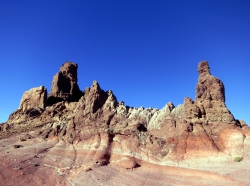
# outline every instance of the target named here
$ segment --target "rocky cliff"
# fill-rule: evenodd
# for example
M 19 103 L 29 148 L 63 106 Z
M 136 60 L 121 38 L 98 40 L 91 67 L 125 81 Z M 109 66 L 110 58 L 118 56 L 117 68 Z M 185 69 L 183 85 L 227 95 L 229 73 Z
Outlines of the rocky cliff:
M 184 98 L 184 103 L 176 107 L 169 101 L 162 110 L 149 108 L 137 108 L 126 106 L 124 102 L 118 102 L 114 93 L 110 90 L 106 91 L 102 90 L 98 82 L 94 81 L 91 87 L 87 88 L 82 92 L 77 85 L 77 63 L 66 62 L 53 78 L 51 91 L 47 97 L 47 92 L 45 87 L 34 88 L 24 93 L 19 109 L 10 115 L 9 120 L 0 127 L 0 136 L 3 140 L 10 139 L 11 135 L 19 138 L 19 142 L 14 140 L 13 143 L 18 144 L 19 153 L 23 154 L 18 165 L 22 169 L 28 166 L 28 160 L 38 165 L 42 165 L 45 170 L 49 167 L 50 176 L 66 176 L 56 184 L 77 184 L 84 172 L 105 166 L 120 167 L 130 169 L 139 168 L 147 162 L 155 165 L 176 166 L 186 167 L 203 163 L 210 163 L 230 160 L 238 156 L 244 160 L 250 159 L 250 129 L 243 121 L 235 119 L 226 106 L 225 101 L 225 89 L 222 81 L 211 75 L 208 62 L 203 61 L 198 64 L 199 79 L 196 88 L 196 97 L 194 101 L 190 98 Z M 42 176 L 37 175 L 36 182 L 39 186 L 39 180 Z M 37 145 L 30 144 L 31 140 L 36 141 Z M 14 154 L 10 157 L 17 159 L 18 155 Z M 29 176 L 30 170 L 26 171 Z

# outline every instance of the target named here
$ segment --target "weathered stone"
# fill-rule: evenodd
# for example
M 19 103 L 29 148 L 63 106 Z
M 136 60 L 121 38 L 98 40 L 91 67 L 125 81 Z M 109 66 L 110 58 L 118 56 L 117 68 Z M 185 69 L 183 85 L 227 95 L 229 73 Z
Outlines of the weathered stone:
M 169 107 L 170 111 L 172 111 L 175 107 L 173 103 L 172 102 L 168 102 L 167 104 Z
M 82 95 L 82 93 L 79 88 L 77 82 L 77 71 L 78 65 L 75 63 L 69 62 L 67 62 L 61 66 L 60 70 L 53 78 L 51 90 L 48 97 L 48 105 L 51 105 L 58 102 L 63 101 L 67 101 L 71 102 L 78 101 Z
M 199 63 L 198 67 L 198 71 L 199 75 L 198 82 L 196 86 L 196 96 L 194 104 L 198 106 L 200 109 L 202 117 L 209 121 L 213 122 L 217 121 L 230 122 L 235 122 L 235 120 L 233 116 L 227 108 L 225 104 L 225 89 L 223 84 L 222 81 L 215 77 L 210 74 L 210 69 L 207 61 L 203 61 Z
M 170 116 L 171 110 L 171 106 L 170 108 L 169 104 L 166 104 L 162 109 L 154 112 L 151 119 L 150 120 L 148 126 L 149 129 L 160 129 L 160 128 L 162 124 L 165 120 L 167 116 Z
M 29 91 L 24 92 L 24 93 L 21 100 L 19 108 L 14 112 L 11 114 L 10 115 L 7 122 L 10 123 L 14 124 L 26 122 L 39 116 L 43 113 L 47 105 L 47 91 L 45 87 L 44 86 L 40 86 L 40 87 L 30 89 Z
M 194 103 L 191 99 L 191 98 L 186 97 L 184 100 L 185 118 L 186 117 L 187 119 L 200 118 L 201 116 L 201 112 L 198 106 L 197 107 Z
M 65 185 L 83 183 L 78 180 L 93 174 L 99 175 L 99 171 L 114 168 L 119 168 L 118 172 L 114 171 L 117 177 L 125 169 L 138 169 L 139 175 L 144 175 L 139 172 L 145 168 L 148 173 L 149 165 L 160 166 L 164 167 L 168 165 L 183 167 L 194 167 L 198 165 L 212 165 L 224 161 L 228 163 L 235 156 L 242 156 L 244 161 L 249 158 L 250 148 L 250 128 L 241 120 L 235 121 L 225 104 L 225 91 L 222 82 L 210 74 L 210 69 L 207 62 L 200 62 L 198 69 L 200 75 L 196 89 L 197 94 L 194 102 L 191 98 L 186 97 L 183 104 L 176 107 L 170 101 L 161 110 L 142 107 L 138 108 L 126 106 L 124 101 L 118 102 L 112 90 L 106 91 L 102 90 L 98 82 L 94 81 L 91 87 L 86 88 L 80 99 L 73 103 L 72 96 L 77 95 L 73 90 L 72 85 L 77 82 L 76 65 L 71 63 L 65 63 L 54 79 L 51 94 L 55 102 L 51 102 L 45 109 L 39 107 L 39 102 L 31 103 L 36 97 L 22 103 L 19 109 L 10 115 L 8 122 L 0 126 L 0 138 L 10 137 L 1 141 L 0 145 L 5 143 L 10 147 L 18 142 L 22 143 L 24 148 L 10 150 L 6 148 L 0 156 L 2 164 L 7 165 L 11 159 L 22 158 L 22 162 L 28 161 L 23 168 L 28 177 L 23 178 L 28 184 L 33 178 L 33 172 L 38 179 L 34 182 L 37 186 L 42 184 L 53 185 Z M 39 182 L 44 174 L 52 180 Z M 13 154 L 13 150 L 24 153 L 20 156 Z M 66 91 L 70 96 L 66 98 L 62 96 Z M 105 183 L 94 180 L 99 185 Z M 5 152 L 10 152 L 11 155 L 7 157 Z M 13 134 L 17 134 L 15 143 Z M 9 171 L 8 166 L 4 166 L 5 170 Z M 115 185 L 122 185 L 119 180 Z M 32 137 L 24 137 L 30 133 Z M 16 179 L 21 178 L 15 174 Z M 55 178 L 59 182 L 54 182 Z M 111 185 L 108 181 L 106 185 Z M 153 186 L 157 182 L 152 182 Z M 133 185 L 143 185 L 135 183 Z M 6 181 L 9 185 L 13 184 Z M 194 184 L 190 181 L 189 185 Z M 63 86 L 64 80 L 66 84 Z
M 239 122 L 242 128 L 243 127 L 248 126 L 244 120 L 239 120 Z
M 23 112 L 31 108 L 39 107 L 40 108 L 45 109 L 47 105 L 47 91 L 45 87 L 44 86 L 40 86 L 40 87 L 30 89 L 29 91 L 24 92 L 24 93 L 21 100 L 19 110 L 20 108 Z
M 178 118 L 183 119 L 185 118 L 185 113 L 184 104 L 181 104 L 179 105 L 172 110 L 171 113 L 174 118 Z

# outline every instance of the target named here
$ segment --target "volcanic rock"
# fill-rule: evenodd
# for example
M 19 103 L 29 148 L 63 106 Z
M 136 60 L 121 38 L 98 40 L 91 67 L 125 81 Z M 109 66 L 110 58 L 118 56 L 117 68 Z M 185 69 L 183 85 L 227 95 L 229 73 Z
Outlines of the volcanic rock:
M 191 98 L 186 97 L 184 100 L 185 115 L 187 119 L 200 118 L 201 116 L 201 112 L 198 106 L 196 106 L 192 100 L 191 99 Z
M 210 68 L 207 61 L 203 61 L 199 63 L 198 67 L 198 71 L 199 75 L 198 82 L 196 86 L 196 94 L 195 103 L 200 109 L 202 117 L 203 118 L 210 122 L 235 122 L 235 120 L 233 116 L 229 110 L 227 108 L 225 102 L 225 89 L 223 84 L 222 81 L 215 77 L 210 74 Z
M 210 184 L 224 185 L 233 184 L 240 185 L 249 184 L 250 180 L 241 180 L 242 175 L 228 179 L 220 174 L 196 171 L 187 168 L 193 168 L 209 170 L 222 163 L 222 167 L 229 162 L 233 163 L 232 158 L 239 155 L 245 164 L 250 161 L 250 129 L 244 121 L 235 119 L 225 105 L 225 90 L 222 82 L 210 74 L 208 62 L 201 62 L 198 67 L 199 77 L 196 89 L 196 97 L 194 101 L 190 98 L 184 98 L 184 103 L 175 107 L 173 103 L 169 102 L 161 109 L 140 107 L 140 108 L 126 106 L 124 101 L 118 102 L 116 97 L 111 90 L 106 91 L 102 90 L 98 82 L 94 81 L 92 85 L 86 88 L 82 94 L 78 87 L 77 82 L 76 64 L 67 61 L 61 68 L 59 73 L 54 76 L 51 92 L 48 99 L 48 106 L 41 108 L 37 97 L 29 99 L 33 102 L 23 101 L 19 109 L 10 115 L 9 120 L 0 127 L 0 148 L 2 148 L 0 159 L 6 172 L 0 174 L 0 180 L 10 185 L 18 183 L 4 179 L 9 174 L 27 184 L 33 181 L 35 185 L 81 185 L 91 178 L 99 178 L 89 182 L 89 185 L 167 185 L 164 178 L 174 174 L 170 170 L 178 172 L 178 179 L 171 181 L 172 185 L 185 185 L 187 179 L 189 185 L 200 185 L 200 179 Z M 124 176 L 129 178 L 126 180 L 134 179 L 133 184 L 128 181 L 115 180 Z M 22 171 L 25 176 L 21 178 L 17 176 L 17 170 Z M 194 178 L 192 174 L 199 174 L 199 181 L 195 182 Z M 12 149 L 16 144 L 20 144 L 24 148 Z M 180 178 L 179 174 L 183 174 L 184 181 L 179 183 Z M 169 166 L 183 167 L 188 169 L 173 168 Z M 210 176 L 218 180 L 211 182 Z M 22 168 L 13 170 L 12 166 Z M 11 163 L 19 158 L 20 162 Z M 225 170 L 232 172 L 231 168 Z M 150 177 L 151 181 L 144 179 Z M 204 179 L 204 174 L 209 175 Z M 246 174 L 250 172 L 246 169 Z
M 46 107 L 47 105 L 47 90 L 44 86 L 40 86 L 40 87 L 30 89 L 29 91 L 24 92 L 24 93 L 21 100 L 19 108 L 9 116 L 8 122 L 10 123 L 9 125 L 10 129 L 12 124 L 19 123 L 28 122 L 28 121 L 41 115 Z M 14 128 L 18 128 L 17 126 L 13 126 Z
M 67 62 L 61 66 L 60 70 L 53 78 L 51 90 L 48 97 L 48 105 L 51 105 L 58 102 L 63 101 L 67 101 L 71 102 L 78 101 L 82 95 L 82 93 L 79 88 L 77 82 L 77 73 L 78 65 L 75 63 L 69 62 Z
M 29 91 L 24 92 L 23 97 L 22 97 L 19 109 L 21 109 L 23 112 L 29 110 L 27 109 L 39 107 L 40 108 L 45 109 L 47 105 L 47 91 L 45 87 L 44 86 L 40 86 L 40 87 L 30 89 Z

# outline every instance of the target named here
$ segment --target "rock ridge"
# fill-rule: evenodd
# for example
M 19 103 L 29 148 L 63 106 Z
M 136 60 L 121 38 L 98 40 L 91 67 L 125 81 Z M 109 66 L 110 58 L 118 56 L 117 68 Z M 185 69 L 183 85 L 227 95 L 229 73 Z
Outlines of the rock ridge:
M 57 167 L 56 163 L 60 162 L 70 167 L 67 171 L 69 175 L 70 183 L 77 175 L 74 169 L 80 172 L 90 171 L 93 169 L 108 165 L 118 166 L 129 169 L 140 168 L 141 164 L 145 162 L 162 165 L 186 166 L 193 162 L 213 161 L 219 161 L 222 156 L 226 160 L 239 155 L 245 159 L 250 158 L 250 129 L 244 121 L 235 119 L 226 106 L 225 101 L 225 89 L 222 81 L 211 75 L 208 61 L 203 61 L 198 64 L 199 79 L 196 88 L 196 94 L 195 101 L 185 96 L 184 103 L 175 107 L 173 103 L 169 102 L 161 109 L 142 107 L 138 108 L 126 106 L 124 101 L 119 102 L 111 90 L 106 91 L 102 90 L 98 82 L 94 80 L 91 86 L 82 91 L 78 88 L 77 79 L 77 63 L 67 62 L 61 67 L 59 72 L 53 78 L 51 90 L 47 98 L 47 91 L 45 87 L 34 88 L 24 93 L 19 109 L 11 114 L 7 122 L 0 126 L 0 138 L 8 138 L 14 135 L 20 135 L 20 141 L 28 141 L 32 139 L 41 140 L 43 144 L 50 144 L 56 142 L 55 150 L 42 154 L 46 157 L 41 160 L 46 166 Z M 63 155 L 59 153 L 61 158 L 51 157 L 51 153 L 59 154 L 57 152 L 68 152 Z M 51 159 L 57 159 L 54 163 Z M 210 159 L 215 156 L 215 160 Z

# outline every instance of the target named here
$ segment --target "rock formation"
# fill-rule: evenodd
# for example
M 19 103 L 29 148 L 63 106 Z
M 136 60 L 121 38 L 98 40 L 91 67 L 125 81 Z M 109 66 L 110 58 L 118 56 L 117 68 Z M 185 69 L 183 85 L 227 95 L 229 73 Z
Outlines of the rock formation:
M 43 113 L 47 105 L 47 90 L 44 86 L 40 86 L 40 87 L 30 89 L 29 91 L 24 92 L 20 104 L 19 109 L 18 109 L 13 113 L 9 116 L 8 122 L 13 124 L 27 122 L 30 120 L 39 116 Z M 17 128 L 19 127 L 17 126 L 16 126 Z
M 61 66 L 60 70 L 53 78 L 51 90 L 48 97 L 48 105 L 52 105 L 55 103 L 62 101 L 78 101 L 82 95 L 82 93 L 79 88 L 77 82 L 77 71 L 78 65 L 75 63 L 69 62 L 67 62 Z
M 38 107 L 44 109 L 46 108 L 47 104 L 47 91 L 45 87 L 44 86 L 40 86 L 40 87 L 30 89 L 29 91 L 24 92 L 23 97 L 22 97 L 19 109 L 22 109 L 20 110 L 25 111 L 31 108 L 35 108 Z
M 126 106 L 124 101 L 118 102 L 111 90 L 106 91 L 102 90 L 98 82 L 94 81 L 91 87 L 87 88 L 81 93 L 77 84 L 77 64 L 67 62 L 62 66 L 59 73 L 54 76 L 51 91 L 48 98 L 48 105 L 45 109 L 45 104 L 40 104 L 41 97 L 35 96 L 29 99 L 32 103 L 26 101 L 26 92 L 19 109 L 10 115 L 9 120 L 0 127 L 0 138 L 6 138 L 18 134 L 23 148 L 31 141 L 37 140 L 41 145 L 31 149 L 36 149 L 35 156 L 30 158 L 34 164 L 40 164 L 44 167 L 51 167 L 45 170 L 51 172 L 51 176 L 63 175 L 68 178 L 60 181 L 59 186 L 62 182 L 67 185 L 78 183 L 84 175 L 94 169 L 101 169 L 105 165 L 130 169 L 139 169 L 147 163 L 157 165 L 168 165 L 185 167 L 214 162 L 227 161 L 236 156 L 243 157 L 246 161 L 250 156 L 250 129 L 243 120 L 235 120 L 225 104 L 225 90 L 222 82 L 210 74 L 208 63 L 203 61 L 198 66 L 199 77 L 196 89 L 196 97 L 194 101 L 190 98 L 186 97 L 183 104 L 176 107 L 170 101 L 161 110 L 150 108 L 137 108 Z M 27 161 L 24 157 L 29 156 L 25 150 L 22 161 Z M 22 168 L 26 170 L 24 162 Z
M 199 77 L 198 82 L 196 86 L 196 95 L 195 102 L 198 106 L 200 109 L 202 117 L 209 121 L 213 122 L 217 121 L 218 122 L 234 122 L 235 120 L 233 116 L 227 108 L 225 104 L 225 89 L 223 84 L 222 81 L 215 77 L 210 74 L 210 69 L 208 63 L 209 62 L 203 61 L 201 62 L 200 62 L 198 67 Z

